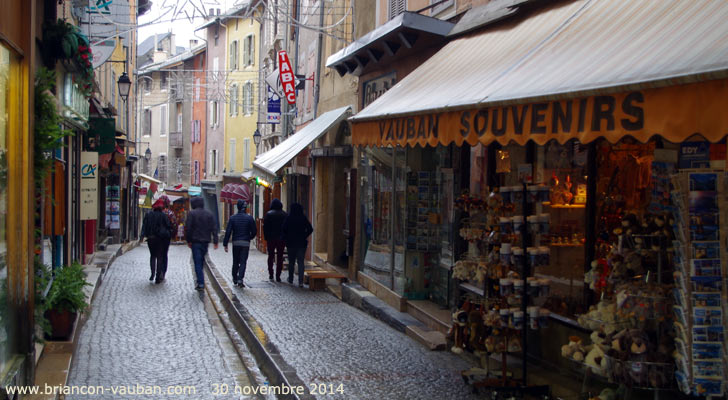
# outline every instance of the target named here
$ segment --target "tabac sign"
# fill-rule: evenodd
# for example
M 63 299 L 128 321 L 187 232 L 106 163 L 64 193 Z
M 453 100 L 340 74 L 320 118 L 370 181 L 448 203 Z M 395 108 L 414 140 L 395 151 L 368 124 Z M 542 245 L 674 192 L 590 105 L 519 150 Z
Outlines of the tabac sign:
M 296 103 L 295 84 L 295 77 L 287 54 L 285 50 L 278 51 L 278 60 L 280 75 L 280 81 L 284 92 L 284 96 L 289 104 L 292 105 Z
M 547 100 L 530 103 L 430 113 L 423 113 L 418 115 L 362 121 L 353 119 L 353 145 L 372 145 L 377 146 L 398 145 L 402 146 L 450 144 L 488 144 L 494 141 L 504 144 L 512 142 L 522 145 L 529 141 L 542 145 L 551 140 L 555 140 L 561 143 L 571 139 L 578 139 L 584 144 L 602 136 L 611 142 L 615 142 L 625 136 L 632 136 L 643 142 L 658 134 L 671 142 L 680 142 L 697 132 L 713 143 L 728 135 L 728 80 L 717 80 L 708 82 L 563 100 Z
M 80 220 L 96 220 L 98 217 L 98 153 L 94 152 L 81 152 L 81 178 L 80 187 L 81 193 Z

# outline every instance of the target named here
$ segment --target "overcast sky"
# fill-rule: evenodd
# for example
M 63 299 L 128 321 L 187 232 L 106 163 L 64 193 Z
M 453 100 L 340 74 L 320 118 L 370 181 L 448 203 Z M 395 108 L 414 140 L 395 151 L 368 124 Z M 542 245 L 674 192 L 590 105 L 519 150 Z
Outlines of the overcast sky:
M 139 18 L 139 24 L 142 25 L 155 21 L 152 25 L 142 27 L 138 29 L 138 37 L 139 43 L 156 33 L 165 33 L 171 31 L 175 34 L 175 42 L 176 46 L 189 47 L 189 41 L 192 39 L 201 39 L 194 35 L 194 29 L 204 23 L 204 19 L 200 15 L 196 8 L 213 9 L 220 8 L 222 12 L 235 5 L 239 0 L 153 0 L 153 5 L 151 10 Z M 198 35 L 204 37 L 204 32 L 197 32 Z M 187 18 L 194 16 L 192 22 Z

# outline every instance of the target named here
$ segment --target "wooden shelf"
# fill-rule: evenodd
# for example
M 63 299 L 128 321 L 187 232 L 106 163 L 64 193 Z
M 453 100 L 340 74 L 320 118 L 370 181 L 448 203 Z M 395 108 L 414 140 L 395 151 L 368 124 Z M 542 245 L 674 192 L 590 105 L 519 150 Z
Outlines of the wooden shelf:
M 583 247 L 586 245 L 584 244 L 549 244 L 549 247 L 557 247 L 572 248 Z
M 548 206 L 555 209 L 585 209 L 585 204 L 577 204 L 569 205 L 563 204 L 557 205 L 553 205 L 552 206 L 550 202 L 545 202 L 541 203 L 545 206 Z

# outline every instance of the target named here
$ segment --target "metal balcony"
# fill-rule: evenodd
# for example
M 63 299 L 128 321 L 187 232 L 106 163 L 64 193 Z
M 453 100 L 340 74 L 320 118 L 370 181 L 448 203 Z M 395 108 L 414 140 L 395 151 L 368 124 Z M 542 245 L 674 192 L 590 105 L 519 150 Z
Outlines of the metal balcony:
M 169 144 L 170 148 L 183 148 L 184 144 L 183 143 L 183 136 L 182 132 L 170 132 L 169 135 Z

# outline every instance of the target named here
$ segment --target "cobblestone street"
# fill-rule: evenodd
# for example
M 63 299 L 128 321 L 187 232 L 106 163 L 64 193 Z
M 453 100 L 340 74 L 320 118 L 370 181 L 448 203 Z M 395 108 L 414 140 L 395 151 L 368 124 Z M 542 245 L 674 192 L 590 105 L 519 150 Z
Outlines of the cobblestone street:
M 262 327 L 265 333 L 307 386 L 313 384 L 331 384 L 335 390 L 340 384 L 345 393 L 328 397 L 352 399 L 465 399 L 474 398 L 460 377 L 460 371 L 470 367 L 465 361 L 449 352 L 434 352 L 371 316 L 341 301 L 328 292 L 312 292 L 286 283 L 287 264 L 282 275 L 282 283 L 268 282 L 267 256 L 251 248 L 245 279 L 246 288 L 233 288 L 242 303 Z M 231 253 L 225 253 L 221 245 L 218 250 L 210 249 L 210 258 L 231 287 Z
M 105 386 L 105 395 L 68 397 L 82 399 L 157 398 L 161 397 L 198 399 L 243 398 L 242 396 L 214 396 L 212 391 L 224 384 L 230 388 L 251 384 L 234 350 L 227 348 L 226 337 L 219 324 L 207 297 L 194 290 L 193 271 L 189 249 L 185 246 L 171 246 L 169 252 L 169 266 L 165 282 L 156 286 L 149 282 L 149 253 L 146 243 L 119 257 L 111 266 L 96 294 L 89 317 L 82 330 L 67 385 Z M 180 396 L 144 396 L 112 394 L 110 390 L 112 386 L 119 390 L 124 387 L 130 394 L 138 385 L 148 387 L 159 386 L 165 395 L 170 385 L 181 391 L 194 387 L 195 392 Z

